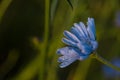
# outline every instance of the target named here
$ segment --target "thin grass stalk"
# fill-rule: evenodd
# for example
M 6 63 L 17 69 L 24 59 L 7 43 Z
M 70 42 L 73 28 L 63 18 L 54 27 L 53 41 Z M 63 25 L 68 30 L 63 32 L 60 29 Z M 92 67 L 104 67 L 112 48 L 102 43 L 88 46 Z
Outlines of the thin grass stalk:
M 3 16 L 5 13 L 5 12 L 8 8 L 12 1 L 13 0 L 2 0 L 2 1 L 0 5 L 0 23 L 1 23 Z
M 48 42 L 49 34 L 49 20 L 50 10 L 49 12 L 50 8 L 50 1 L 49 0 L 45 0 L 45 22 L 44 26 L 45 24 L 44 34 L 44 38 L 43 45 L 41 49 L 41 58 L 40 62 L 41 66 L 40 67 L 40 71 L 39 80 L 44 80 L 45 76 L 44 77 L 45 71 L 45 59 L 47 46 Z

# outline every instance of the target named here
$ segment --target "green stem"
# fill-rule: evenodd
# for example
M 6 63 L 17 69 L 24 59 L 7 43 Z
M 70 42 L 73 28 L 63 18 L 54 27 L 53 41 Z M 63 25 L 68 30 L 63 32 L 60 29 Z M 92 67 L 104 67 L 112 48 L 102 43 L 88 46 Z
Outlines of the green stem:
M 114 65 L 108 61 L 106 60 L 102 57 L 96 53 L 91 54 L 91 57 L 94 58 L 95 58 L 99 61 L 112 68 L 118 71 L 120 71 L 120 68 Z
M 41 63 L 40 69 L 40 73 L 39 80 L 44 80 L 45 76 L 44 73 L 45 75 L 45 63 L 46 51 L 48 42 L 49 32 L 49 20 L 50 10 L 49 12 L 50 8 L 50 0 L 45 0 L 45 21 L 44 26 L 45 24 L 44 33 L 44 39 L 43 44 L 41 50 L 41 56 L 40 65 Z
M 44 41 L 45 45 L 47 44 L 49 31 L 49 20 L 50 10 L 49 12 L 50 6 L 50 1 L 49 0 L 45 0 L 45 31 L 44 35 L 45 33 L 44 37 Z

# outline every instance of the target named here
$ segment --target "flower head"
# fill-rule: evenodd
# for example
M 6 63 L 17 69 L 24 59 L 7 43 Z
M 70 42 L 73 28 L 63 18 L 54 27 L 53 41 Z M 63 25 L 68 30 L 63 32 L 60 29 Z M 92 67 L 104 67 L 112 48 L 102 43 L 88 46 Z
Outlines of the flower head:
M 88 18 L 87 27 L 85 26 L 83 22 L 76 23 L 75 22 L 73 27 L 72 27 L 70 31 L 64 31 L 64 33 L 63 33 L 66 38 L 64 38 L 63 37 L 62 42 L 68 45 L 67 47 L 61 48 L 57 50 L 57 53 L 62 55 L 63 56 L 59 57 L 58 62 L 62 63 L 60 65 L 61 68 L 63 68 L 69 65 L 75 61 L 78 60 L 83 60 L 87 58 L 87 56 L 88 58 L 90 54 L 97 49 L 98 45 L 97 41 L 96 40 L 96 32 L 95 28 L 94 19 L 92 18 Z

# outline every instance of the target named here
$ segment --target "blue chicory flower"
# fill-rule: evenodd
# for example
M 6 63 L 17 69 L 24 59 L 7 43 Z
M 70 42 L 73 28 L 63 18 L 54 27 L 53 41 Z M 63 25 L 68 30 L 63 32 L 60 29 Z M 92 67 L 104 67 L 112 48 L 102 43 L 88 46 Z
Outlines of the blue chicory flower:
M 120 27 L 120 11 L 117 11 L 115 15 L 115 25 L 118 27 Z
M 120 79 L 120 72 L 115 70 L 108 66 L 104 65 L 102 67 L 103 73 L 106 78 L 114 78 L 119 77 Z M 111 63 L 116 66 L 119 67 L 120 67 L 120 58 L 114 58 Z
M 67 47 L 61 48 L 57 50 L 57 53 L 61 55 L 63 56 L 59 57 L 58 62 L 62 63 L 60 65 L 61 68 L 63 68 L 69 65 L 75 61 L 78 60 L 83 60 L 89 57 L 90 54 L 97 49 L 98 45 L 97 41 L 96 40 L 96 32 L 95 28 L 94 19 L 92 18 L 88 18 L 87 27 L 85 26 L 83 22 L 75 23 L 74 22 L 74 26 L 73 26 L 70 31 L 64 31 L 64 33 L 63 33 L 66 38 L 64 38 L 63 37 L 62 42 L 68 45 Z

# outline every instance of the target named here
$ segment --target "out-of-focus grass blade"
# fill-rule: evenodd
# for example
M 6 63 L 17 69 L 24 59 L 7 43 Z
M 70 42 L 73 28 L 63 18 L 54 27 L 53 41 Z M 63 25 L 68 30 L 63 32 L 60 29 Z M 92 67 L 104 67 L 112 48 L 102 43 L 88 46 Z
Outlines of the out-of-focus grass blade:
M 49 30 L 50 22 L 49 24 L 50 18 L 50 0 L 45 0 L 45 19 L 44 26 L 45 24 L 44 31 L 44 38 L 43 36 L 44 39 L 43 44 L 41 48 L 41 58 L 40 62 L 41 66 L 40 67 L 39 80 L 44 80 L 45 76 L 44 73 L 45 75 L 45 66 L 46 62 L 45 58 L 46 60 L 47 50 L 48 44 L 49 34 Z
M 6 75 L 13 67 L 16 63 L 19 57 L 19 55 L 18 51 L 14 50 L 11 50 L 8 56 L 6 61 L 0 66 L 0 80 L 2 80 L 2 77 L 3 79 Z
M 58 0 L 52 0 L 51 7 L 51 12 L 50 10 L 51 14 L 51 22 L 52 22 L 55 16 L 54 17 L 56 9 L 57 8 Z
M 1 4 L 0 5 L 0 23 L 1 21 L 3 16 L 8 7 L 12 1 L 13 0 L 2 0 Z
M 40 55 L 38 55 L 34 60 L 23 69 L 21 69 L 23 70 L 18 73 L 20 74 L 18 74 L 13 78 L 9 80 L 31 80 L 33 78 L 35 78 L 33 77 L 37 74 L 37 70 L 38 71 L 41 64 L 39 63 L 40 59 Z
M 31 80 L 33 77 L 34 79 L 34 77 L 37 73 L 39 70 L 41 63 L 40 65 L 41 55 L 42 54 L 38 54 L 36 58 L 34 59 L 28 64 L 23 68 L 22 67 L 22 71 L 21 69 L 18 74 L 9 80 Z M 37 37 L 33 37 L 31 40 L 31 42 L 33 45 L 38 51 L 38 53 L 40 53 L 41 43 L 39 43 L 37 39 L 35 38 Z
M 78 65 L 76 72 L 74 75 L 74 76 L 73 80 L 86 80 L 86 76 L 88 72 L 92 59 L 91 58 L 89 59 L 85 60 L 87 61 L 80 62 L 82 63 Z
M 71 7 L 73 10 L 73 6 L 70 0 L 67 0 L 68 3 Z
M 49 60 L 46 66 L 48 67 L 46 68 L 47 74 L 47 79 L 45 80 L 58 80 L 57 72 L 58 66 L 59 68 L 57 60 L 58 55 L 56 54 L 56 50 L 57 50 L 59 46 L 59 49 L 62 45 L 63 47 L 63 43 L 61 42 L 62 34 L 58 34 L 61 35 L 56 38 L 55 37 L 51 44 L 53 46 L 50 46 L 48 56 L 48 60 Z

